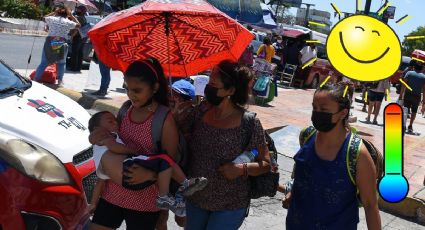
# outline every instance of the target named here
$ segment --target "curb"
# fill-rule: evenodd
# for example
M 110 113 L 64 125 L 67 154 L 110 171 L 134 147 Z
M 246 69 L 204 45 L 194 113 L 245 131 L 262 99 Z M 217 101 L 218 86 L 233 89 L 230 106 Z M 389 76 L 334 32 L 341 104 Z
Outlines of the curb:
M 89 110 L 104 111 L 108 111 L 117 114 L 119 109 L 121 105 L 125 100 L 119 100 L 115 102 L 110 99 L 102 99 L 78 92 L 65 88 L 61 87 L 56 89 L 59 92 L 70 98 L 75 101 L 79 104 L 85 109 Z
M 24 36 L 34 36 L 43 37 L 47 36 L 48 33 L 44 31 L 34 30 L 24 30 L 16 29 L 4 28 L 0 28 L 0 33 L 9 34 L 19 35 Z
M 385 210 L 390 212 L 404 217 L 411 218 L 419 223 L 424 224 L 425 224 L 425 203 L 422 201 L 418 199 L 410 197 L 406 197 L 404 200 L 398 203 L 389 203 L 379 198 L 379 207 Z
M 404 217 L 411 218 L 420 223 L 425 225 L 425 201 L 415 198 L 407 197 L 402 201 L 398 203 L 389 203 L 383 200 L 379 197 L 378 203 L 380 208 L 390 212 Z M 117 114 L 119 109 L 121 105 L 126 99 L 115 101 L 115 102 L 109 99 L 101 99 L 78 92 L 65 88 L 57 88 L 56 90 L 61 93 L 69 97 L 78 103 L 86 109 L 101 111 L 108 111 Z M 272 132 L 283 127 L 278 127 L 270 129 Z

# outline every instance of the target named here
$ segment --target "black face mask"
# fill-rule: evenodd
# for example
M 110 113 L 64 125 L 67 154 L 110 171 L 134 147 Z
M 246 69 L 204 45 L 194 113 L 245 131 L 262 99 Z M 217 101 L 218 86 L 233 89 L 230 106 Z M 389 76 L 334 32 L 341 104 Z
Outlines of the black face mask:
M 328 132 L 332 130 L 336 125 L 338 123 L 332 123 L 332 116 L 335 114 L 339 113 L 340 111 L 333 114 L 331 113 L 325 112 L 321 112 L 313 111 L 311 119 L 314 127 L 319 131 L 322 132 Z
M 207 84 L 204 91 L 205 97 L 208 102 L 213 105 L 216 106 L 221 105 L 219 104 L 223 101 L 224 97 L 221 97 L 217 96 L 217 93 L 219 89 L 208 84 Z

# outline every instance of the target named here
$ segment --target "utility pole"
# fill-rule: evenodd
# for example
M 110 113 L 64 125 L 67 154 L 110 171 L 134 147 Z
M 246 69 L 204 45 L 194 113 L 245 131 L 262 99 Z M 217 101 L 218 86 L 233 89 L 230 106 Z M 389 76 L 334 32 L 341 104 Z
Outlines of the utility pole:
M 305 21 L 305 27 L 309 28 L 307 27 L 309 27 L 309 22 L 308 20 L 310 8 L 311 6 L 315 6 L 315 4 L 304 3 L 300 3 L 305 5 L 307 6 L 306 10 Z
M 366 0 L 365 9 L 364 13 L 366 14 L 364 15 L 369 15 L 370 11 L 371 5 L 372 0 Z
M 388 17 L 386 17 L 385 11 L 382 18 L 382 21 L 386 24 L 388 24 Z M 385 0 L 384 7 L 388 2 L 390 0 Z

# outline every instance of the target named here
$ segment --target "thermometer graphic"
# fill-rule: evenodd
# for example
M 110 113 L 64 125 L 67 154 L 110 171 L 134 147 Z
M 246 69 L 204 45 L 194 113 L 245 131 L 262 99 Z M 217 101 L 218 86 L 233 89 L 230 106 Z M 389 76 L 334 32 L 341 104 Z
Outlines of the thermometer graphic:
M 408 182 L 403 173 L 403 129 L 402 131 L 403 123 L 403 108 L 398 104 L 392 103 L 386 106 L 384 114 L 384 175 L 379 184 L 379 193 L 384 200 L 391 203 L 396 203 L 402 201 L 407 196 L 409 188 Z

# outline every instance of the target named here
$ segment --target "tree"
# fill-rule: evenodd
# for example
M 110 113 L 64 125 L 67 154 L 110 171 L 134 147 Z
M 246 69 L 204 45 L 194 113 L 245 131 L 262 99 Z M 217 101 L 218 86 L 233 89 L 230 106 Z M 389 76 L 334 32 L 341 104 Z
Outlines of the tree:
M 287 3 L 281 0 L 272 0 L 267 4 L 271 6 L 275 13 L 276 21 L 282 23 L 289 24 L 293 24 L 295 21 L 295 17 L 289 14 L 288 15 L 288 10 L 290 7 L 291 6 Z M 263 3 L 266 1 L 262 1 Z
M 403 55 L 408 56 L 410 56 L 412 52 L 416 49 L 425 50 L 425 38 L 421 38 L 423 39 L 408 39 L 410 40 L 404 39 L 404 40 L 402 44 L 402 49 Z M 408 34 L 407 36 L 425 36 L 425 26 L 420 26 L 415 30 Z

